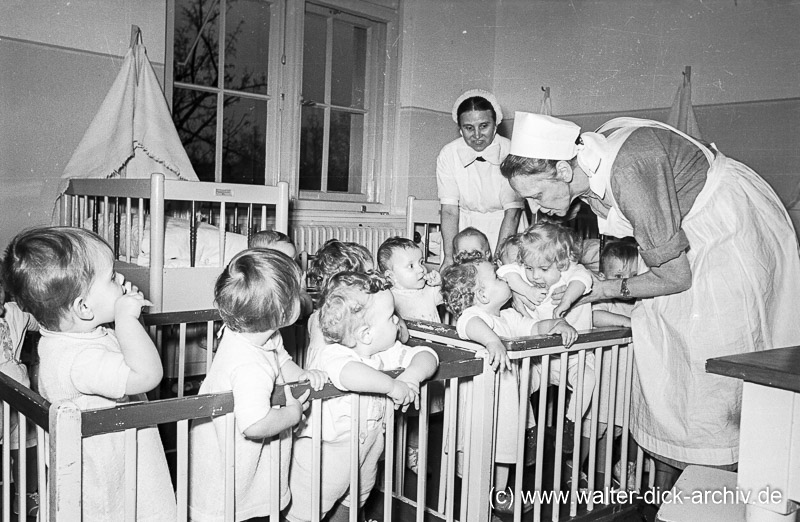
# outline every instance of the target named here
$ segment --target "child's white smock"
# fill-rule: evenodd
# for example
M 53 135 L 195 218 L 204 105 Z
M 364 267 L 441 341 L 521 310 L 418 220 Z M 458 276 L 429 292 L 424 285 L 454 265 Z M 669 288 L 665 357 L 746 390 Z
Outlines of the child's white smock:
M 245 438 L 243 431 L 266 416 L 272 408 L 270 400 L 275 385 L 284 383 L 280 368 L 292 359 L 284 348 L 280 334 L 276 333 L 262 346 L 256 346 L 237 333 L 226 328 L 209 372 L 199 390 L 200 394 L 232 392 L 234 400 L 235 432 L 234 436 L 235 482 L 235 521 L 270 515 L 270 492 L 275 480 L 280 480 L 280 508 L 286 507 L 290 499 L 288 477 L 292 446 L 291 434 L 286 431 L 280 434 L 280 476 L 271 476 L 271 451 L 269 446 L 272 439 L 253 440 Z M 224 521 L 223 502 L 224 496 L 226 421 L 225 416 L 193 423 L 191 431 L 190 486 L 189 496 L 190 518 L 194 521 Z
M 129 400 L 125 390 L 130 370 L 125 361 L 113 330 L 99 327 L 93 331 L 85 334 L 54 332 L 43 329 L 38 349 L 40 360 L 39 387 L 42 396 L 52 403 L 69 400 L 82 410 L 114 407 Z M 124 520 L 125 489 L 125 433 L 117 432 L 84 438 L 82 448 L 82 510 L 84 522 L 94 521 L 101 522 Z M 137 521 L 176 521 L 176 502 L 162 443 L 157 428 L 139 428 L 137 436 Z
M 395 301 L 395 311 L 403 320 L 422 320 L 436 322 L 441 322 L 441 318 L 438 311 L 437 306 L 442 304 L 443 300 L 440 286 L 426 286 L 421 289 L 406 289 L 394 287 L 390 289 Z
M 350 438 L 357 435 L 351 432 L 352 401 L 360 398 L 359 453 L 359 503 L 363 506 L 376 481 L 378 462 L 384 448 L 384 422 L 385 410 L 390 399 L 383 395 L 371 394 L 348 394 L 328 399 L 322 401 L 322 471 L 321 508 L 323 517 L 348 490 L 350 482 Z M 398 341 L 387 350 L 368 357 L 361 357 L 352 349 L 339 344 L 327 344 L 318 354 L 311 369 L 326 371 L 333 385 L 344 391 L 348 390 L 340 381 L 343 368 L 351 362 L 358 362 L 378 370 L 384 370 L 407 367 L 418 353 L 427 352 L 433 355 L 438 362 L 438 355 L 428 347 L 406 347 Z M 311 435 L 313 428 L 310 417 L 296 440 L 291 466 L 291 477 L 292 503 L 286 518 L 292 522 L 311 521 L 312 448 Z M 349 505 L 349 496 L 343 499 L 343 505 Z

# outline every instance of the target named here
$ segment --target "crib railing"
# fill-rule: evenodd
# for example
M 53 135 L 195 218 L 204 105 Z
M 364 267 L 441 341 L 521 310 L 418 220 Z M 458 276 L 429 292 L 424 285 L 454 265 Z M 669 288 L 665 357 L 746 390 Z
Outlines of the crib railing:
M 538 390 L 536 422 L 536 461 L 532 476 L 519 464 L 515 468 L 513 495 L 514 521 L 521 521 L 523 505 L 529 501 L 533 504 L 533 521 L 538 521 L 548 514 L 553 522 L 599 508 L 596 500 L 630 502 L 643 487 L 644 452 L 638 447 L 636 454 L 636 473 L 633 485 L 627 482 L 630 410 L 633 361 L 630 328 L 599 328 L 580 333 L 578 341 L 569 348 L 564 348 L 558 336 L 538 336 L 504 340 L 510 359 L 520 365 L 519 397 L 531 397 L 530 378 L 533 364 L 540 364 L 541 385 Z M 407 321 L 411 336 L 423 340 L 474 349 L 475 344 L 459 339 L 453 326 L 421 321 Z M 590 397 L 586 416 L 576 416 L 572 440 L 565 440 L 565 419 L 568 391 L 580 412 L 587 393 Z M 550 390 L 550 367 L 558 365 L 561 375 L 566 376 L 571 358 L 577 358 L 577 382 L 571 387 L 564 377 L 554 390 Z M 518 423 L 516 463 L 524 462 L 526 421 Z M 614 479 L 615 431 L 619 431 L 619 479 Z M 565 460 L 571 460 L 570 486 L 566 490 L 562 485 Z M 528 421 L 529 410 L 525 401 L 520 401 L 518 417 Z M 586 469 L 587 484 L 583 489 L 580 485 L 582 469 Z M 498 430 L 497 408 L 495 404 L 492 425 Z M 649 487 L 653 487 L 654 475 L 652 471 L 648 476 Z M 580 462 L 582 451 L 587 454 L 585 462 Z M 573 456 L 565 459 L 565 450 Z M 546 448 L 553 449 L 549 454 L 544 453 Z M 575 466 L 575 455 L 581 464 Z M 614 490 L 626 493 L 613 494 Z

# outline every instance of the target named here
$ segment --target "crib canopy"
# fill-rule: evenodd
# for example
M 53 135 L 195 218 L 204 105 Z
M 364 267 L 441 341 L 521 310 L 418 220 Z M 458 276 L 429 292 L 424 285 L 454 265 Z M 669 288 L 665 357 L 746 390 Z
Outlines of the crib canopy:
M 145 49 L 139 28 L 133 25 L 130 48 L 126 54 L 120 72 L 65 169 L 62 178 L 105 178 L 114 177 L 137 178 L 149 178 L 152 173 L 161 172 L 169 179 L 198 180 L 173 123 L 167 103 Z

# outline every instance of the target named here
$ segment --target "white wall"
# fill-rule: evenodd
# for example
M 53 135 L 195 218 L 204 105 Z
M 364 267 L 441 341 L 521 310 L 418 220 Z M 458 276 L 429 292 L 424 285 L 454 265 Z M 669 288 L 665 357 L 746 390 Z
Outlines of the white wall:
M 800 68 L 796 65 L 800 44 L 800 3 L 769 0 L 705 0 L 701 1 L 627 0 L 543 1 L 501 0 L 497 3 L 496 58 L 494 86 L 496 95 L 515 110 L 538 109 L 540 86 L 550 86 L 554 114 L 574 114 L 642 109 L 670 106 L 685 65 L 692 66 L 693 102 L 697 105 L 800 97 Z

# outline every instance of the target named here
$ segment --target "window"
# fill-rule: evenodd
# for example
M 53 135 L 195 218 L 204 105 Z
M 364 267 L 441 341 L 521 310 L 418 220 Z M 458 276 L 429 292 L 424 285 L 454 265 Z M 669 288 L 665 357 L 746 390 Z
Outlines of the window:
M 387 117 L 386 89 L 395 78 L 396 48 L 387 46 L 388 29 L 396 31 L 397 12 L 390 0 L 346 1 L 348 11 L 336 9 L 336 0 L 318 4 L 299 0 L 169 0 L 168 32 L 174 43 L 167 61 L 171 71 L 173 120 L 200 180 L 241 183 L 273 183 L 279 180 L 289 181 L 295 198 L 379 204 L 388 180 L 380 175 L 390 162 L 382 139 L 393 117 Z

